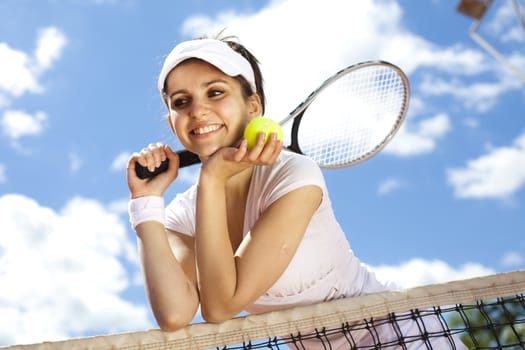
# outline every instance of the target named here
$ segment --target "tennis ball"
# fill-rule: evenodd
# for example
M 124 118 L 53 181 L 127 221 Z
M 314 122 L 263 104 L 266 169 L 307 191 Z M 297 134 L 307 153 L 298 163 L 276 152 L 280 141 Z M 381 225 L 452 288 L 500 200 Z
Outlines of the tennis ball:
M 245 129 L 244 133 L 244 137 L 248 143 L 248 149 L 252 149 L 256 143 L 257 136 L 260 132 L 264 132 L 266 134 L 265 139 L 265 144 L 269 138 L 272 133 L 277 133 L 277 139 L 283 141 L 283 133 L 281 128 L 279 124 L 275 121 L 271 119 L 264 117 L 255 117 L 248 123 Z

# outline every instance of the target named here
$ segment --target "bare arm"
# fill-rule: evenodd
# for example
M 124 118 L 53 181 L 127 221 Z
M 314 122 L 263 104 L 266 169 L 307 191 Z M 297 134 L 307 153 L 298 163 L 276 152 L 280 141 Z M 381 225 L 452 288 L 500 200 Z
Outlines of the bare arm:
M 250 232 L 244 239 L 236 252 L 232 251 L 226 219 L 226 206 L 224 184 L 214 178 L 210 179 L 201 174 L 197 202 L 197 214 L 196 257 L 201 297 L 201 309 L 204 319 L 213 322 L 219 322 L 231 318 L 248 306 L 273 285 L 289 264 L 303 236 L 310 219 L 322 200 L 322 190 L 316 186 L 305 186 L 290 192 L 276 201 L 264 212 Z
M 163 226 L 157 222 L 144 222 L 136 227 L 139 240 L 139 250 L 146 291 L 154 315 L 160 327 L 164 330 L 175 330 L 185 326 L 192 320 L 198 308 L 199 302 L 199 297 L 196 284 L 195 265 L 193 250 L 193 238 L 172 232 L 170 233 L 173 246 L 173 251 L 169 244 L 167 234 Z
M 199 302 L 195 273 L 195 262 L 193 250 L 194 242 L 192 238 L 174 232 L 170 232 L 171 248 L 168 239 L 168 235 L 162 223 L 155 221 L 147 221 L 138 224 L 135 228 L 138 238 L 138 245 L 146 291 L 155 317 L 160 327 L 165 330 L 175 330 L 188 324 L 195 315 Z M 127 177 L 132 199 L 144 196 L 161 196 L 172 181 L 178 176 L 178 158 L 169 147 L 159 144 L 155 144 L 132 156 L 128 162 Z M 140 180 L 135 173 L 135 163 L 139 162 L 142 166 L 147 166 L 152 170 L 166 158 L 170 159 L 168 171 L 148 180 Z

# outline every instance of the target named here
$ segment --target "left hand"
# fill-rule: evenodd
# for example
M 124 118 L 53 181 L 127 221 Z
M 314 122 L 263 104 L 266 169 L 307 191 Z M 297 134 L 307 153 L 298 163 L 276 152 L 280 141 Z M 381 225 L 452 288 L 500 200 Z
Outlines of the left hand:
M 248 151 L 246 139 L 243 139 L 238 147 L 225 147 L 220 149 L 207 159 L 203 161 L 203 165 L 201 170 L 201 174 L 208 175 L 226 180 L 245 169 L 257 165 L 270 165 L 274 163 L 278 157 L 282 149 L 282 141 L 277 140 L 277 133 L 272 133 L 265 144 L 265 133 L 258 133 L 256 143 L 252 149 Z

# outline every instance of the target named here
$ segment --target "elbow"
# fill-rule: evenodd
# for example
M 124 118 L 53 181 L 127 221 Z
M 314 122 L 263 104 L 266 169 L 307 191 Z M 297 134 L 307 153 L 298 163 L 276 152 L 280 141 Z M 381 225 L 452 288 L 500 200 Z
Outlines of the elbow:
M 167 315 L 157 315 L 156 320 L 161 330 L 170 332 L 178 330 L 186 326 L 191 322 L 191 318 L 184 317 L 175 313 L 172 313 Z
M 201 314 L 203 318 L 206 322 L 215 323 L 221 323 L 232 318 L 236 315 L 231 313 L 224 310 L 213 308 L 205 307 L 201 305 Z
M 152 311 L 160 329 L 164 331 L 175 331 L 185 327 L 192 321 L 198 309 L 199 304 L 197 298 L 194 299 L 190 298 L 184 302 L 177 302 L 173 300 L 160 300 L 160 298 L 155 299 L 152 297 L 151 302 Z

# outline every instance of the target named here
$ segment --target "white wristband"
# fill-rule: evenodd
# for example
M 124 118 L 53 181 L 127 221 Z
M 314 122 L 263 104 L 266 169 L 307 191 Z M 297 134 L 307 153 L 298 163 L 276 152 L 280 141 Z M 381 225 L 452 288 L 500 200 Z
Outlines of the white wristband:
M 164 200 L 162 196 L 145 196 L 134 199 L 131 199 L 128 204 L 128 210 L 131 226 L 135 230 L 136 226 L 141 223 L 147 221 L 156 221 L 162 223 L 164 226 L 165 220 L 165 213 Z

